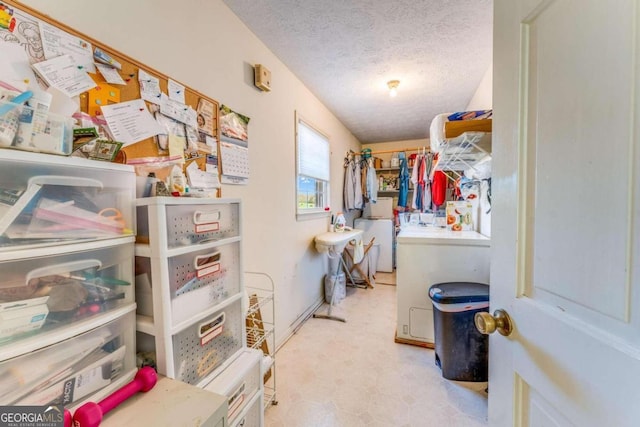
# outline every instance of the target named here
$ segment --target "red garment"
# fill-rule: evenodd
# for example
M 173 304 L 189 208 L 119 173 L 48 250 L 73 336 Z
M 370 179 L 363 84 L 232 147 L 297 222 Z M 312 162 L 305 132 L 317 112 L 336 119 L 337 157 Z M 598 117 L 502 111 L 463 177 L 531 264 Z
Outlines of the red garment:
M 447 178 L 444 172 L 437 170 L 434 174 L 431 187 L 432 197 L 432 203 L 437 206 L 441 206 L 445 203 L 446 196 Z

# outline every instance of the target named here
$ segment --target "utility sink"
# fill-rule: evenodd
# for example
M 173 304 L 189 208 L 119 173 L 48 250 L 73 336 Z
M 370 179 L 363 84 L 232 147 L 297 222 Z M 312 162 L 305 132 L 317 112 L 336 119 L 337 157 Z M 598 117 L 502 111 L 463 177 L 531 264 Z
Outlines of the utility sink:
M 340 232 L 326 232 L 315 236 L 315 246 L 317 251 L 321 253 L 341 254 L 342 252 L 349 241 L 361 239 L 364 230 L 354 229 L 351 230 L 347 230 Z

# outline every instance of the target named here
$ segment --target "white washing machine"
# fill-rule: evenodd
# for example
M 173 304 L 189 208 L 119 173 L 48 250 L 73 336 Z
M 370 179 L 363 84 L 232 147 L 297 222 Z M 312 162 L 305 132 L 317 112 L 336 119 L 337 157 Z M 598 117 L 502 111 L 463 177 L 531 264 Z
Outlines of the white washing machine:
M 489 284 L 490 256 L 490 239 L 474 231 L 456 232 L 440 228 L 404 226 L 397 238 L 397 267 L 396 271 L 397 293 L 397 322 L 396 341 L 432 346 L 434 342 L 433 307 L 428 292 L 432 284 L 448 282 L 475 282 Z
M 359 218 L 354 220 L 354 228 L 363 230 L 363 242 L 365 245 L 375 236 L 375 243 L 379 245 L 379 255 L 377 265 L 377 271 L 386 272 L 393 272 L 395 264 L 395 227 L 393 219 L 367 219 Z

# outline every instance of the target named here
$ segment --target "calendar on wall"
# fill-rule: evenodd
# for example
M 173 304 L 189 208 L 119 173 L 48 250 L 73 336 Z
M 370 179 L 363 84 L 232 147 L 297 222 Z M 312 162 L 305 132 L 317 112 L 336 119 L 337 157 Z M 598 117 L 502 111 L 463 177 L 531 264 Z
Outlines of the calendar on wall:
M 249 178 L 249 165 L 248 148 L 242 147 L 231 143 L 221 142 L 221 151 L 222 169 L 223 175 L 228 175 L 234 177 Z
M 221 180 L 223 184 L 248 184 L 249 173 L 248 130 L 249 117 L 243 115 L 235 112 L 225 105 L 221 105 L 220 110 L 220 127 L 221 131 L 220 156 L 222 171 Z

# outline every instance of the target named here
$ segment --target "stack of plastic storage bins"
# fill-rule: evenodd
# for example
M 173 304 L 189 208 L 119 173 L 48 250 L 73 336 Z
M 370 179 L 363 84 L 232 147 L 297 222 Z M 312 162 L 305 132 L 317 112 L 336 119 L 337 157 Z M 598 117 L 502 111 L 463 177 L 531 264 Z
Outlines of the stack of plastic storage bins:
M 227 396 L 229 410 L 227 421 L 229 426 L 261 427 L 264 421 L 262 369 L 262 351 L 247 348 L 245 317 L 247 311 L 242 268 L 241 204 L 238 199 L 210 199 L 156 197 L 137 200 L 138 233 L 136 251 L 136 295 L 138 303 L 137 320 L 137 340 L 139 353 L 148 359 L 153 359 L 160 374 Z
M 154 361 L 159 373 L 202 388 L 225 369 L 246 347 L 244 292 L 242 279 L 240 218 L 241 210 L 240 201 L 235 199 L 212 199 L 154 197 L 137 199 L 138 241 L 136 248 L 136 288 L 138 305 L 137 326 L 138 351 Z
M 132 168 L 118 164 L 9 150 L 0 150 L 0 165 L 0 284 L 0 405 L 62 405 L 72 411 L 86 401 L 99 401 L 132 379 L 135 373 L 135 313 L 133 263 L 135 224 L 135 176 Z

